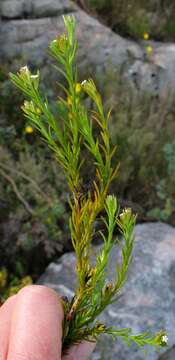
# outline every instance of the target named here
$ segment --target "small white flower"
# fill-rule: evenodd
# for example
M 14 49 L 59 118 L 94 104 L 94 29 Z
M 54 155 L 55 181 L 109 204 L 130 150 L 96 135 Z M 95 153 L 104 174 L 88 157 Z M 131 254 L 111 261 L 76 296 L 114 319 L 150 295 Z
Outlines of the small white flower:
M 24 103 L 24 107 L 27 108 L 29 104 L 29 101 L 25 100 Z
M 167 335 L 163 335 L 162 338 L 162 342 L 167 344 L 168 342 L 168 336 Z
M 127 224 L 132 218 L 132 213 L 131 208 L 125 208 L 121 214 L 119 216 L 121 222 L 124 223 L 126 222 Z
M 125 208 L 121 214 L 120 213 L 120 217 L 126 216 L 126 215 L 131 213 L 131 209 L 129 208 Z
M 87 80 L 83 80 L 85 81 L 82 81 L 81 86 L 82 84 L 82 86 L 86 84 Z
M 29 73 L 29 70 L 27 65 L 25 66 L 20 68 L 20 73 Z
M 39 74 L 35 74 L 37 75 L 31 75 L 30 77 L 31 79 L 35 79 L 39 77 Z

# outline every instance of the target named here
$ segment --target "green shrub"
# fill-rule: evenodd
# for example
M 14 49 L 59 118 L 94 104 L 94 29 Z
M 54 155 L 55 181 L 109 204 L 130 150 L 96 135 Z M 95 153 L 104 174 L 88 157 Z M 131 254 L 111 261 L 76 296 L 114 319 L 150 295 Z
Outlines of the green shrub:
M 174 225 L 175 225 L 174 217 L 175 207 L 175 140 L 172 140 L 172 142 L 168 143 L 163 146 L 163 153 L 165 161 L 165 164 L 164 177 L 161 178 L 158 183 L 155 187 L 157 192 L 157 196 L 160 200 L 160 202 L 159 207 L 156 207 L 149 211 L 148 215 L 152 215 L 164 221 L 168 221 L 171 217 Z
M 0 213 L 0 230 L 1 234 L 0 255 L 0 261 L 1 265 L 6 266 L 8 270 L 12 275 L 15 271 L 15 262 L 17 258 L 22 264 L 25 270 L 25 275 L 30 274 L 35 279 L 43 272 L 49 261 L 62 254 L 63 250 L 70 248 L 67 224 L 68 213 L 67 208 L 67 188 L 62 175 L 55 167 L 55 163 L 54 158 L 48 155 L 48 153 L 41 144 L 37 148 L 25 142 L 25 149 L 21 147 L 20 138 L 17 138 L 19 145 L 18 151 L 14 153 L 4 145 L 0 147 L 0 205 L 5 203 L 6 211 L 6 217 L 4 207 Z
M 12 274 L 15 272 L 15 259 L 17 258 L 23 264 L 26 276 L 29 272 L 35 280 L 44 270 L 49 261 L 62 253 L 64 248 L 71 249 L 68 240 L 68 229 L 65 221 L 68 216 L 68 211 L 67 188 L 62 175 L 55 166 L 54 158 L 45 147 L 43 143 L 36 135 L 36 131 L 24 119 L 21 112 L 21 105 L 23 101 L 23 96 L 19 94 L 9 80 L 8 74 L 10 65 L 0 65 L 0 106 L 1 110 L 0 119 L 0 214 L 1 251 L 0 258 L 1 265 L 7 266 L 8 271 Z M 48 77 L 46 68 L 42 89 L 44 92 Z M 35 257 L 35 253 L 43 254 Z M 32 267 L 30 261 L 33 255 Z M 48 91 L 50 97 L 52 97 L 52 93 Z M 9 243 L 14 245 L 9 246 Z
M 170 173 L 174 165 L 174 151 L 175 123 L 174 102 L 171 95 L 168 91 L 160 98 L 158 98 L 146 93 L 140 93 L 132 88 L 122 79 L 123 74 L 116 72 L 108 70 L 107 74 L 98 78 L 98 82 L 105 98 L 107 107 L 112 106 L 110 129 L 112 141 L 118 147 L 117 155 L 120 160 L 120 171 L 115 185 L 119 192 L 121 199 L 132 203 L 141 208 L 140 213 L 141 217 L 154 208 L 166 208 L 166 221 L 173 222 L 173 211 L 170 211 L 170 202 L 174 201 L 174 195 L 173 188 Z M 157 190 L 162 178 L 165 180 L 168 197 L 171 201 L 166 204 L 167 198 L 161 199 Z M 172 145 L 165 145 L 170 142 Z
M 23 271 L 22 266 L 18 261 L 16 264 L 16 273 L 12 275 L 13 274 L 9 274 L 8 270 L 5 268 L 4 267 L 0 268 L 0 305 L 10 296 L 15 294 L 22 288 L 27 285 L 33 284 L 32 283 L 32 278 L 29 276 L 23 276 Z M 20 272 L 19 270 L 20 267 Z
M 175 39 L 174 24 L 174 18 L 175 4 L 173 0 L 166 1 L 158 0 L 159 1 L 148 0 L 147 2 L 143 0 L 136 0 L 132 1 L 128 0 L 74 0 L 79 4 L 85 8 L 86 11 L 87 7 L 91 12 L 98 16 L 104 22 L 115 31 L 125 36 L 128 36 L 140 39 L 144 37 L 143 36 L 144 32 L 149 32 L 153 38 L 158 39 L 158 40 L 163 39 L 168 40 Z
M 109 0 L 107 4 L 107 1 L 105 0 L 89 0 L 88 5 L 94 9 L 95 10 L 102 10 L 107 7 L 111 6 L 111 1 Z
M 145 9 L 140 8 L 140 9 L 133 14 L 128 14 L 126 21 L 126 25 L 128 33 L 131 37 L 138 39 L 142 39 L 145 32 L 147 33 L 151 33 L 150 24 L 149 18 Z

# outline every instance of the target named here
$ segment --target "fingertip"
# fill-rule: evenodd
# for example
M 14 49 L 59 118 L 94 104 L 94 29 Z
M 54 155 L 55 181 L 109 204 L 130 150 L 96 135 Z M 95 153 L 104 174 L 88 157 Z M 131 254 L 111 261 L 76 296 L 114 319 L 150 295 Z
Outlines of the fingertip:
M 26 360 L 31 358 L 32 354 L 38 354 L 38 360 L 49 359 L 47 360 L 57 359 L 61 359 L 61 349 L 62 327 L 62 322 L 64 314 L 60 298 L 54 290 L 48 287 L 41 285 L 27 285 L 18 292 L 15 305 L 15 309 L 13 313 L 11 325 L 11 336 L 9 346 L 9 350 L 8 359 L 11 360 L 15 358 L 15 354 L 25 354 Z
M 0 359 L 6 359 L 6 355 L 8 350 L 10 334 L 11 322 L 12 314 L 15 306 L 16 300 L 16 295 L 12 295 L 14 296 L 9 297 L 5 302 L 0 308 L 0 353 Z
M 21 297 L 26 297 L 33 298 L 33 300 L 38 298 L 38 300 L 42 299 L 42 302 L 47 302 L 47 304 L 52 303 L 53 303 L 54 308 L 56 305 L 56 307 L 59 312 L 60 320 L 63 320 L 64 316 L 63 305 L 62 307 L 61 299 L 57 292 L 51 288 L 48 287 L 44 285 L 28 285 L 19 290 L 19 291 L 17 295 Z

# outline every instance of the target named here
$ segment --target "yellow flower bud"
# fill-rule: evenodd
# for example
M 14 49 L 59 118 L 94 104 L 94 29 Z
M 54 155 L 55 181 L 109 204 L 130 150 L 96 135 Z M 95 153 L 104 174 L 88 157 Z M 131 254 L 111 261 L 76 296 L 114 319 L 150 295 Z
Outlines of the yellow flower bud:
M 79 83 L 77 83 L 75 87 L 75 91 L 77 95 L 78 94 L 81 92 L 82 88 L 81 84 Z
M 41 112 L 40 108 L 36 108 L 36 112 L 37 114 L 41 114 Z
M 105 325 L 101 323 L 98 323 L 96 326 L 96 330 L 99 332 L 104 332 L 105 330 Z
M 25 131 L 26 134 L 30 134 L 33 133 L 33 127 L 31 126 L 26 126 Z
M 150 55 L 153 53 L 153 47 L 150 45 L 149 44 L 146 48 L 146 52 L 149 56 Z
M 68 95 L 67 100 L 68 105 L 72 105 L 72 98 L 73 97 L 69 96 Z
M 143 36 L 144 40 L 149 40 L 149 35 L 146 31 Z

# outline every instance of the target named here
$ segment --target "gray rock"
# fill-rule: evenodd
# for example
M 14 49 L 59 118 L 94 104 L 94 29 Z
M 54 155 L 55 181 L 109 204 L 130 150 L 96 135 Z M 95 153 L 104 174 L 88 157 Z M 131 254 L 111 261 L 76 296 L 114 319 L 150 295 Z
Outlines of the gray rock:
M 167 351 L 161 356 L 160 356 L 159 360 L 174 360 L 175 358 L 175 346 L 172 347 L 172 348 Z
M 48 16 L 55 16 L 69 12 L 73 11 L 76 7 L 71 1 L 67 0 L 4 0 L 2 1 L 0 14 L 2 18 L 10 19 L 28 17 L 36 18 L 40 18 Z
M 168 330 L 169 342 L 169 347 L 173 346 L 175 342 L 175 261 L 175 229 L 168 225 L 161 223 L 146 223 L 148 224 L 137 225 L 135 231 L 136 238 L 134 251 L 133 262 L 130 269 L 127 282 L 122 292 L 122 295 L 118 303 L 109 306 L 101 317 L 101 320 L 108 325 L 115 325 L 119 328 L 126 327 L 132 327 L 135 334 L 150 329 L 153 333 L 163 329 Z M 60 295 L 72 296 L 73 290 L 76 285 L 75 268 L 75 257 L 74 253 L 64 254 L 56 263 L 50 264 L 38 282 L 49 286 L 59 292 Z M 92 357 L 93 360 L 127 360 L 145 360 L 145 355 L 137 349 L 130 349 L 119 340 L 114 342 L 109 338 L 105 338 L 100 341 Z M 116 257 L 118 253 L 118 249 L 112 251 L 110 262 L 110 271 L 114 272 L 116 261 Z M 160 355 L 152 349 L 147 355 L 146 359 L 151 360 L 158 360 Z M 97 247 L 93 246 L 93 262 L 96 254 L 100 250 L 100 246 Z M 160 360 L 168 360 L 173 358 L 160 357 Z M 162 352 L 167 351 L 164 348 Z
M 109 67 L 115 70 L 123 69 L 123 77 L 132 84 L 134 89 L 139 91 L 143 89 L 155 94 L 164 94 L 169 89 L 175 93 L 175 45 L 171 44 L 151 43 L 153 47 L 153 54 L 148 57 L 145 53 L 145 42 L 138 44 L 136 42 L 127 40 L 116 34 L 93 18 L 81 11 L 72 3 L 68 0 L 7 0 L 3 1 L 1 10 L 4 17 L 12 17 L 29 16 L 29 19 L 1 20 L 0 43 L 1 60 L 12 62 L 19 58 L 21 65 L 27 62 L 35 66 L 41 66 L 48 63 L 48 59 L 47 50 L 49 42 L 64 30 L 62 17 L 57 15 L 72 12 L 76 15 L 77 21 L 77 34 L 79 42 L 79 63 L 83 69 L 91 68 L 94 73 L 101 73 L 106 71 Z M 37 19 L 34 17 L 41 17 Z
M 8 1 L 3 1 L 1 7 L 1 11 L 0 13 L 2 17 L 12 18 L 16 18 L 22 15 L 25 10 L 24 5 L 24 1 L 15 0 L 11 1 L 10 0 Z
M 28 19 L 7 21 L 3 21 L 1 26 L 0 39 L 1 53 L 4 58 L 11 60 L 18 57 L 24 57 L 37 64 L 39 62 L 45 62 L 47 57 L 46 50 L 50 41 L 51 40 L 64 31 L 64 29 L 62 17 L 46 17 L 48 18 L 34 19 Z M 142 53 L 138 45 L 132 42 L 126 40 L 115 34 L 109 29 L 102 25 L 96 20 L 87 15 L 82 11 L 76 12 L 77 24 L 77 34 L 80 45 L 80 57 L 82 66 L 93 65 L 97 68 L 105 67 L 111 62 L 119 66 L 128 59 L 127 51 L 132 51 L 135 57 L 140 57 Z M 4 38 L 6 38 L 6 42 L 4 42 Z

